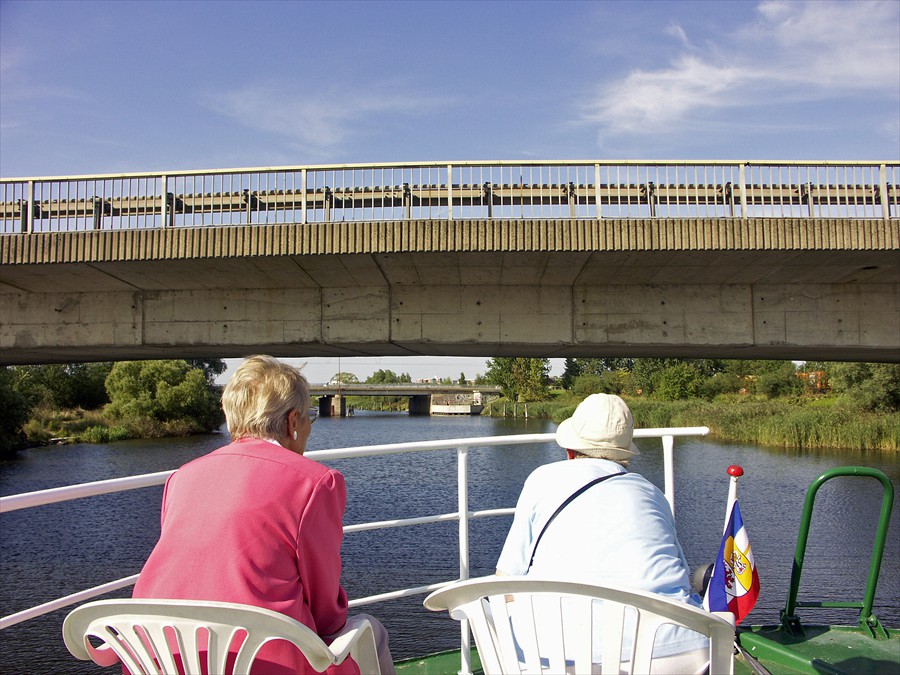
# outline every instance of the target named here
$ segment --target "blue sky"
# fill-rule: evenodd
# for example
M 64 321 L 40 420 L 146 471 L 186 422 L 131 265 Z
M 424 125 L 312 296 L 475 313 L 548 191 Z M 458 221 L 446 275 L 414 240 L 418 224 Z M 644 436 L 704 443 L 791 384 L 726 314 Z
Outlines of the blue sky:
M 502 2 L 97 2 L 0 0 L 0 174 L 4 177 L 329 163 L 493 159 L 728 159 L 883 160 L 900 158 L 900 1 L 888 1 Z M 412 375 L 460 375 L 459 361 L 451 361 L 448 372 L 417 372 Z M 374 367 L 411 370 L 383 360 Z M 463 367 L 468 376 L 484 368 Z

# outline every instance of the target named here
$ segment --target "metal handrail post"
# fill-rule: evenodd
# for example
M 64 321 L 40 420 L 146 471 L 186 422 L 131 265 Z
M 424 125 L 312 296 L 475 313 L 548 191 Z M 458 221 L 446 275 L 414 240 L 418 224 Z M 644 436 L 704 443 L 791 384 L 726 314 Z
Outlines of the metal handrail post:
M 168 219 L 167 215 L 168 203 L 167 176 L 164 174 L 160 176 L 161 184 L 161 224 L 162 228 L 166 228 L 168 225 Z
M 459 544 L 459 579 L 464 580 L 469 578 L 469 540 L 468 523 L 469 519 L 468 498 L 468 446 L 462 445 L 457 448 L 458 480 Z M 458 675 L 472 675 L 471 652 L 471 638 L 468 620 L 462 620 L 460 625 L 461 635 L 461 668 Z
M 27 210 L 28 208 L 26 223 L 26 234 L 32 234 L 34 230 L 34 215 L 35 211 L 34 192 L 34 180 L 28 180 L 28 193 Z
M 302 215 L 302 223 L 307 225 L 307 198 L 308 194 L 307 181 L 307 169 L 301 169 L 301 179 L 303 194 L 301 209 Z
M 675 495 L 674 472 L 674 437 L 670 435 L 664 435 L 662 438 L 664 470 L 664 485 L 666 498 L 670 505 L 673 516 L 675 513 Z
M 745 168 L 746 164 L 741 164 L 739 168 L 740 194 L 741 218 L 746 220 L 747 216 L 746 182 Z
M 453 220 L 453 200 L 452 193 L 453 195 L 452 184 L 452 165 L 448 163 L 447 168 L 447 194 L 448 216 L 448 220 Z
M 889 220 L 891 216 L 890 211 L 890 201 L 887 186 L 887 173 L 886 166 L 883 162 L 879 167 L 879 176 L 880 198 L 882 209 L 882 213 L 884 220 Z

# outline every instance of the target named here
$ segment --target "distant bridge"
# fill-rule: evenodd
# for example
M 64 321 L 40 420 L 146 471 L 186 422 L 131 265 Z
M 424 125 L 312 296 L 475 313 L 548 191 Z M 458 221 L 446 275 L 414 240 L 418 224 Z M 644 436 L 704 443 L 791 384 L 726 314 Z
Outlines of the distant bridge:
M 282 356 L 660 356 L 900 361 L 900 162 L 746 162 L 537 161 L 333 165 L 13 179 L 0 179 L 0 364 L 169 357 L 224 357 L 263 351 Z
M 347 407 L 346 396 L 407 397 L 409 414 L 427 415 L 432 413 L 432 404 L 461 403 L 459 404 L 487 403 L 487 395 L 501 395 L 501 388 L 491 385 L 470 385 L 430 383 L 397 383 L 387 384 L 348 383 L 339 385 L 310 385 L 311 396 L 319 398 L 318 409 L 321 416 L 347 416 Z
M 310 393 L 314 395 L 375 396 L 407 396 L 441 394 L 471 394 L 476 391 L 486 394 L 501 394 L 500 388 L 493 385 L 456 384 L 424 383 L 403 383 L 381 384 L 357 383 L 347 383 L 339 385 L 310 384 Z

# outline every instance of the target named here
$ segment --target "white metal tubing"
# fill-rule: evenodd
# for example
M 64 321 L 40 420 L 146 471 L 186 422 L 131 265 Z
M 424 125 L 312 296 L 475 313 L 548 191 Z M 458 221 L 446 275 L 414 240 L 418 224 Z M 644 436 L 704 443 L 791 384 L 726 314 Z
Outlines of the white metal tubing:
M 4 629 L 27 620 L 43 615 L 64 607 L 110 592 L 133 585 L 137 581 L 138 575 L 133 575 L 118 580 L 83 590 L 73 594 L 0 618 L 0 630 Z
M 513 514 L 514 508 L 492 509 L 469 513 L 467 496 L 468 448 L 475 446 L 482 447 L 552 442 L 556 435 L 552 433 L 544 433 L 455 439 L 378 445 L 309 452 L 307 456 L 312 459 L 343 459 L 357 457 L 456 448 L 458 458 L 459 513 L 347 525 L 344 532 L 410 525 L 459 519 L 460 549 L 460 579 L 468 578 L 469 570 L 468 541 L 468 519 Z M 163 484 L 175 470 L 166 471 L 55 488 L 0 498 L 0 513 L 80 498 L 135 489 Z M 132 576 L 104 584 L 1 618 L 0 629 L 133 584 L 138 575 Z M 665 452 L 666 437 L 670 442 L 674 437 L 704 435 L 709 431 L 707 427 L 639 429 L 633 433 L 636 438 L 662 437 Z M 430 591 L 445 584 L 435 584 L 360 598 L 350 602 L 351 607 Z M 471 672 L 471 665 L 468 661 L 471 647 L 469 634 L 467 630 L 462 632 L 463 672 Z M 666 485 L 674 485 L 672 463 L 665 462 Z
M 457 449 L 458 488 L 459 538 L 459 562 L 460 580 L 469 579 L 469 561 L 468 550 L 469 546 L 468 517 L 468 446 L 460 445 Z M 471 673 L 471 650 L 469 622 L 463 619 L 460 623 L 461 637 L 461 667 L 460 674 L 466 674 Z
M 675 514 L 675 496 L 674 473 L 674 436 L 665 434 L 662 438 L 664 466 L 664 482 L 665 480 L 664 490 L 666 498 L 670 505 L 673 515 Z
M 43 490 L 4 497 L 0 497 L 0 513 L 10 512 L 15 510 L 92 496 L 117 492 L 158 485 L 162 485 L 175 470 L 170 470 L 156 473 L 98 481 Z

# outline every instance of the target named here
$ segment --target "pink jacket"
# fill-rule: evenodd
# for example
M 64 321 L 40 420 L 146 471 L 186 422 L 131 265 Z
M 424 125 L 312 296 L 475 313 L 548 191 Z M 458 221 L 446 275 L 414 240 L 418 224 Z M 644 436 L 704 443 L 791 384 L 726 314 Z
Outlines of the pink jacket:
M 347 596 L 340 584 L 342 521 L 347 496 L 342 474 L 270 442 L 244 438 L 184 465 L 168 479 L 163 496 L 161 534 L 134 587 L 133 597 L 213 600 L 248 604 L 272 609 L 302 622 L 323 637 L 341 630 L 347 618 Z M 264 645 L 253 673 L 315 673 L 298 649 L 281 640 Z M 349 659 L 327 673 L 359 673 L 357 665 Z

